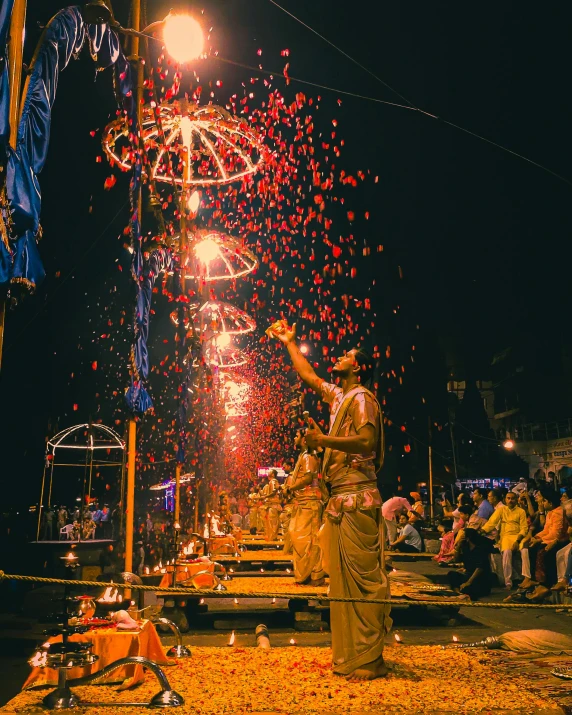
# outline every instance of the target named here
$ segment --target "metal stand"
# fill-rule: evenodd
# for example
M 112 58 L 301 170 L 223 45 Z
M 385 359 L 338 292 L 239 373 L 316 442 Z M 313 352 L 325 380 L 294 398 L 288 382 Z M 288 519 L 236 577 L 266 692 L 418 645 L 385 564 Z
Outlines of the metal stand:
M 67 669 L 63 667 L 58 670 L 58 685 L 56 689 L 44 697 L 42 701 L 43 706 L 48 709 L 67 709 L 79 706 L 79 700 L 67 685 Z
M 152 671 L 161 686 L 161 690 L 154 695 L 148 703 L 130 703 L 130 705 L 137 705 L 155 708 L 163 708 L 178 707 L 184 705 L 184 698 L 172 689 L 167 678 L 161 668 L 154 662 L 144 657 L 138 656 L 120 658 L 96 673 L 67 682 L 67 667 L 60 667 L 58 675 L 58 687 L 44 698 L 42 703 L 45 708 L 58 710 L 80 706 L 80 700 L 70 689 L 68 682 L 75 686 L 88 684 L 105 677 L 114 671 L 128 664 L 137 664 Z M 104 702 L 95 703 L 81 702 L 81 706 L 101 706 L 109 703 Z
M 174 634 L 177 640 L 177 643 L 167 651 L 166 655 L 177 659 L 191 657 L 192 655 L 190 648 L 183 644 L 181 632 L 174 622 L 168 619 L 162 617 L 153 620 L 152 623 L 159 623 L 168 627 L 169 627 Z

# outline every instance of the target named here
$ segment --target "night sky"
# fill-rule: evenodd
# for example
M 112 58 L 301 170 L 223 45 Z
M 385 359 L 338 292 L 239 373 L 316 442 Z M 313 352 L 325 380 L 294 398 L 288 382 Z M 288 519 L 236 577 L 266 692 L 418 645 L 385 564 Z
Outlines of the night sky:
M 566 343 L 571 303 L 569 281 L 572 185 L 522 160 L 442 122 L 415 112 L 293 84 L 285 91 L 321 94 L 330 114 L 338 117 L 346 144 L 345 163 L 353 168 L 370 168 L 380 181 L 361 190 L 355 207 L 373 213 L 368 230 L 385 249 L 365 265 L 359 279 L 371 284 L 376 279 L 377 341 L 406 356 L 414 343 L 421 347 L 420 368 L 405 404 L 415 404 L 420 390 L 429 396 L 444 390 L 443 345 L 448 345 L 469 377 L 485 377 L 493 352 L 519 342 L 549 356 Z M 3 480 L 15 502 L 32 503 L 39 488 L 45 438 L 59 429 L 87 419 L 122 420 L 122 392 L 127 383 L 126 364 L 106 375 L 108 344 L 96 340 L 132 301 L 123 231 L 129 217 L 126 176 L 110 192 L 102 189 L 110 170 L 102 154 L 98 133 L 116 113 L 109 72 L 95 78 L 94 67 L 86 51 L 62 73 L 54 107 L 49 160 L 40 178 L 43 196 L 41 251 L 48 277 L 37 293 L 8 315 L 0 391 L 0 449 Z M 283 0 L 287 8 L 347 52 L 418 107 L 520 153 L 572 181 L 570 127 L 572 103 L 568 89 L 570 10 L 563 4 L 542 8 L 507 2 L 469 8 L 465 4 L 415 2 L 386 4 Z M 205 4 L 206 24 L 213 27 L 211 42 L 228 59 L 281 72 L 285 62 L 279 51 L 289 48 L 290 76 L 392 102 L 407 102 L 265 0 L 213 0 Z M 43 23 L 62 6 L 54 0 L 29 0 L 25 56 L 29 60 Z M 254 73 L 211 60 L 200 74 L 224 79 L 224 97 L 239 89 Z M 154 351 L 159 354 L 169 310 L 158 306 Z M 149 21 L 163 17 L 174 2 L 147 1 Z M 127 2 L 113 3 L 120 22 L 127 24 Z M 130 338 L 126 332 L 118 349 L 127 353 Z

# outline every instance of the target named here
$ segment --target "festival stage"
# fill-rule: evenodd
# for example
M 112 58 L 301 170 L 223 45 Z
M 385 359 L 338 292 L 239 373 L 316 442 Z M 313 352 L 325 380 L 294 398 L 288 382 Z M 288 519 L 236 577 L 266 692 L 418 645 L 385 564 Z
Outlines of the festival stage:
M 183 696 L 186 704 L 172 711 L 180 715 L 244 715 L 248 714 L 283 715 L 335 715 L 373 713 L 412 715 L 484 715 L 565 715 L 558 702 L 569 688 L 560 681 L 547 687 L 531 673 L 529 677 L 517 668 L 508 671 L 501 666 L 498 656 L 480 651 L 448 650 L 433 646 L 388 645 L 384 654 L 390 672 L 387 678 L 366 682 L 349 682 L 331 672 L 331 652 L 329 648 L 289 646 L 267 650 L 251 647 L 192 647 L 192 657 L 163 667 L 171 687 Z M 156 680 L 148 673 L 145 682 L 134 690 L 118 692 L 116 687 L 97 685 L 72 688 L 82 701 L 92 703 L 92 708 L 79 710 L 86 713 L 98 711 L 107 703 L 119 706 L 123 715 L 140 715 L 142 706 L 128 706 L 134 702 L 148 702 L 158 689 Z M 48 689 L 22 692 L 0 710 L 6 714 L 43 712 L 40 703 Z M 509 654 L 500 656 L 507 663 L 515 662 Z

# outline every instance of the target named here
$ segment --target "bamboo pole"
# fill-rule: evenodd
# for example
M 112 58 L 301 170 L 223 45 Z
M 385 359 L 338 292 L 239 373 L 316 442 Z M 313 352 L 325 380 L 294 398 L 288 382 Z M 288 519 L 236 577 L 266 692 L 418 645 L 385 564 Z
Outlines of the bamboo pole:
M 125 572 L 133 572 L 133 553 L 135 506 L 134 502 L 136 461 L 136 444 L 137 430 L 135 418 L 131 417 L 128 424 L 127 489 L 125 511 L 126 518 L 125 525 Z M 138 36 L 131 36 L 131 61 L 136 62 L 137 74 L 136 96 L 139 131 L 141 130 L 144 70 L 142 61 L 139 55 L 139 40 Z M 133 28 L 139 32 L 141 28 L 141 0 L 132 0 L 131 7 L 131 13 Z M 142 190 L 140 185 L 137 198 L 137 208 L 138 218 L 141 223 L 142 209 Z
M 10 40 L 8 49 L 10 108 L 9 114 L 10 128 L 10 145 L 15 149 L 17 137 L 21 97 L 22 67 L 25 22 L 26 18 L 27 0 L 15 0 L 12 12 L 10 28 Z
M 126 506 L 125 511 L 126 516 L 125 535 L 125 572 L 132 572 L 133 568 L 133 547 L 134 525 L 134 502 L 135 480 L 136 446 L 136 422 L 134 418 L 130 418 L 128 427 L 127 484 Z

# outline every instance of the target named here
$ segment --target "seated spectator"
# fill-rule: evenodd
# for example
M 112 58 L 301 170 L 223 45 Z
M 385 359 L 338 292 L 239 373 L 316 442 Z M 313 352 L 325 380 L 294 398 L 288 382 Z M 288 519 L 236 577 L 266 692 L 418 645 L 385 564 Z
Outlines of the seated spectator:
M 441 536 L 441 544 L 439 553 L 432 559 L 436 561 L 440 564 L 448 562 L 453 557 L 455 536 L 453 532 L 453 521 L 450 519 L 443 519 L 439 524 L 437 528 Z
M 399 518 L 399 526 L 398 537 L 394 542 L 390 543 L 390 548 L 405 553 L 420 553 L 422 549 L 422 540 L 419 533 L 409 522 L 408 516 L 405 514 L 401 514 Z
M 472 501 L 468 494 L 461 492 L 457 497 L 457 504 L 455 509 L 453 509 L 450 503 L 446 498 L 441 503 L 443 507 L 443 517 L 453 519 L 453 528 L 455 532 L 458 531 L 458 524 L 461 517 L 459 510 L 460 507 L 470 505 Z
M 566 520 L 559 496 L 555 491 L 548 486 L 543 486 L 540 490 L 541 497 L 540 504 L 545 513 L 545 523 L 544 528 L 528 540 L 528 555 L 530 563 L 531 578 L 524 581 L 521 587 L 527 588 L 533 585 L 537 587 L 526 597 L 535 602 L 540 602 L 550 594 L 550 588 L 557 583 L 556 556 L 557 551 L 564 546 L 568 538 Z
M 556 556 L 557 582 L 551 589 L 552 591 L 561 592 L 567 591 L 568 587 L 572 582 L 572 542 L 557 551 Z M 568 526 L 567 532 L 569 539 L 572 539 L 572 526 Z
M 525 511 L 517 505 L 517 495 L 513 492 L 508 492 L 505 498 L 505 505 L 495 510 L 487 523 L 481 528 L 485 535 L 498 530 L 498 547 L 502 555 L 503 574 L 506 588 L 511 590 L 513 581 L 518 576 L 518 572 L 514 569 L 513 560 L 513 553 L 519 550 L 521 543 L 528 534 L 528 524 Z
M 477 600 L 482 597 L 490 594 L 493 579 L 490 562 L 490 558 L 493 548 L 492 542 L 474 529 L 466 528 L 462 548 L 462 556 L 464 567 L 461 571 L 449 571 L 448 578 L 452 589 L 467 596 L 472 600 Z
M 455 534 L 459 533 L 467 527 L 474 510 L 472 506 L 468 504 L 464 504 L 457 509 L 459 516 L 456 526 L 454 526 L 453 530 Z
M 425 510 L 421 495 L 420 493 L 416 492 L 411 492 L 410 495 L 414 501 L 412 509 L 408 513 L 409 520 L 412 525 L 417 526 L 421 526 L 425 517 Z
M 503 492 L 497 488 L 492 488 L 488 493 L 487 498 L 493 509 L 500 509 L 503 505 Z
M 492 515 L 494 508 L 487 498 L 487 491 L 483 488 L 478 487 L 474 489 L 472 496 L 474 505 L 477 509 L 477 518 L 481 520 L 483 525 Z
M 472 507 L 468 505 L 464 505 L 458 508 L 460 517 L 457 529 L 453 530 L 455 534 L 454 553 L 451 563 L 457 563 L 461 561 L 461 548 L 465 533 L 465 528 L 472 528 L 478 530 L 482 526 L 483 521 L 478 515 L 478 510 L 474 511 Z

